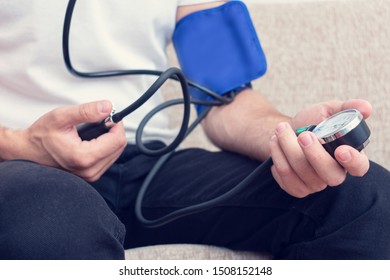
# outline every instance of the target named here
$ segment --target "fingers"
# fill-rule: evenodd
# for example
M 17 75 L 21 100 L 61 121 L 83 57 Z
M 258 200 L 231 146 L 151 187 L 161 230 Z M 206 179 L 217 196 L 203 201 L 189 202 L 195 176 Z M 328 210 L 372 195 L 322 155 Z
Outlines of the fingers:
M 76 175 L 88 181 L 96 181 L 115 161 L 121 154 L 127 143 L 123 123 L 121 122 L 114 126 L 106 133 L 97 138 L 90 141 L 72 141 L 73 138 L 68 135 L 63 134 L 60 138 L 56 137 L 52 142 L 55 143 L 51 153 L 58 165 Z
M 97 163 L 90 167 L 86 169 L 81 169 L 75 170 L 74 174 L 77 175 L 85 180 L 89 182 L 93 182 L 98 180 L 108 168 L 112 166 L 116 160 L 121 154 L 122 153 L 122 149 L 116 151 L 108 157 L 103 161 L 98 161 Z
M 325 183 L 329 186 L 338 186 L 344 181 L 346 176 L 346 172 L 322 146 L 315 135 L 310 132 L 304 132 L 298 136 L 298 141 L 303 152 L 318 176 L 323 179 Z
M 287 123 L 282 123 L 277 126 L 276 132 L 274 137 L 272 137 L 270 147 L 274 165 L 271 170 L 280 187 L 290 194 L 297 197 L 303 197 L 309 194 L 323 190 L 327 185 L 323 178 L 319 177 L 316 171 L 306 157 L 299 145 L 294 131 L 292 129 Z
M 93 140 L 88 142 L 89 141 L 82 143 L 87 147 L 88 153 L 95 154 L 99 158 L 104 159 L 108 155 L 113 154 L 116 150 L 121 150 L 125 147 L 127 143 L 124 127 L 122 121 L 111 128 L 108 132 Z
M 271 143 L 270 147 L 274 165 L 271 167 L 271 171 L 275 179 L 283 190 L 284 190 L 291 195 L 301 198 L 306 196 L 311 193 L 319 191 L 327 186 L 320 180 L 316 180 L 316 176 L 313 176 L 312 168 L 308 167 L 311 172 L 308 171 L 306 174 L 299 172 L 305 168 L 297 168 L 297 164 L 290 164 L 290 163 L 279 144 L 278 140 L 276 136 L 271 139 Z M 306 161 L 302 166 L 306 165 L 308 163 Z
M 372 112 L 372 106 L 368 101 L 361 99 L 351 99 L 344 102 L 343 102 L 339 100 L 331 100 L 325 103 L 322 103 L 325 107 L 322 108 L 326 111 L 319 115 L 321 115 L 326 118 L 340 111 L 348 109 L 356 109 L 361 112 L 364 118 L 368 118 L 371 114 Z
M 372 111 L 372 106 L 368 101 L 360 99 L 352 99 L 343 103 L 342 106 L 341 110 L 352 109 L 357 109 L 363 116 L 366 119 L 371 115 Z
M 353 176 L 361 177 L 368 172 L 369 168 L 369 159 L 365 154 L 345 145 L 344 145 L 337 148 L 335 152 L 335 157 L 340 164 L 344 167 L 347 172 Z
M 303 132 L 297 138 L 294 131 L 288 123 L 282 123 L 277 126 L 275 133 L 270 142 L 270 149 L 274 164 L 271 171 L 275 179 L 283 190 L 296 197 L 303 197 L 322 190 L 329 186 L 338 186 L 346 179 L 346 170 L 352 174 L 361 174 L 366 171 L 365 156 L 359 156 L 358 152 L 348 151 L 350 147 L 346 147 L 347 151 L 352 153 L 353 157 L 342 166 L 324 149 L 314 134 L 310 132 Z M 342 157 L 346 151 L 341 148 L 337 154 Z
M 119 157 L 127 143 L 124 130 L 123 123 L 121 122 L 110 129 L 110 131 L 91 141 L 83 141 L 80 146 L 75 149 L 75 153 L 77 154 L 77 158 L 74 160 L 74 164 L 72 168 L 76 174 L 88 181 L 93 181 L 99 178 L 102 173 Z
M 72 127 L 81 123 L 90 123 L 97 122 L 101 121 L 110 115 L 112 110 L 112 104 L 108 101 L 104 100 L 78 105 L 74 105 L 57 108 L 53 113 L 52 120 L 56 122 L 59 127 L 67 128 Z

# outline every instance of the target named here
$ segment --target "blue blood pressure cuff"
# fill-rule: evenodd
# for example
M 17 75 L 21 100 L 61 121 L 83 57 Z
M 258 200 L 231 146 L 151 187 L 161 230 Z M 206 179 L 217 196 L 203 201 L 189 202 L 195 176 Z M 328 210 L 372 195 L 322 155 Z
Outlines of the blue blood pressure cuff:
M 234 92 L 238 92 L 255 79 L 265 74 L 267 68 L 266 59 L 248 11 L 246 5 L 240 1 L 231 1 L 218 7 L 199 11 L 182 18 L 177 24 L 173 37 L 173 42 L 180 66 L 187 79 L 211 90 L 221 96 Z M 203 91 L 191 86 L 190 93 L 192 98 L 205 101 L 211 101 L 215 99 Z M 197 106 L 199 114 L 206 106 Z

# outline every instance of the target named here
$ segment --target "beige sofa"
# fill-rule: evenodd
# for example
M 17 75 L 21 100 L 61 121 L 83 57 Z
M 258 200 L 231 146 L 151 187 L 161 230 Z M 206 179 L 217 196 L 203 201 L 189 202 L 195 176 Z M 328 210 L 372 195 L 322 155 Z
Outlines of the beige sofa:
M 256 3 L 248 1 L 252 17 L 268 60 L 269 68 L 266 75 L 253 83 L 255 88 L 265 95 L 283 112 L 292 115 L 307 105 L 331 99 L 365 98 L 373 104 L 373 116 L 367 121 L 372 131 L 371 143 L 365 150 L 369 157 L 389 169 L 390 165 L 390 131 L 389 125 L 390 121 L 390 0 L 375 0 L 313 1 L 309 0 L 295 3 L 276 3 L 272 1 Z M 173 244 L 139 248 L 126 251 L 126 259 L 261 259 L 270 257 L 262 253 L 234 252 L 223 248 L 186 244 Z M 211 149 L 215 149 L 207 140 L 199 128 L 185 143 L 184 146 L 201 146 Z M 171 65 L 177 65 L 176 61 L 170 48 Z M 173 89 L 167 89 L 167 96 L 175 95 Z M 172 116 L 173 122 L 177 122 L 179 117 Z

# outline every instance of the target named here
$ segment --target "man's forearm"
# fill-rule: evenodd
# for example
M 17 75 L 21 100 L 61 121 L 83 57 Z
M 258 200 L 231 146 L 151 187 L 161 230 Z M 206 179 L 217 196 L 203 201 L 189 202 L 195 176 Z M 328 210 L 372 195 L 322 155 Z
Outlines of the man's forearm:
M 291 118 L 280 113 L 265 97 L 250 89 L 240 93 L 231 104 L 213 108 L 203 122 L 204 129 L 207 135 L 214 144 L 223 149 L 240 153 L 259 160 L 264 160 L 269 157 L 269 141 L 278 123 L 285 121 L 290 122 Z

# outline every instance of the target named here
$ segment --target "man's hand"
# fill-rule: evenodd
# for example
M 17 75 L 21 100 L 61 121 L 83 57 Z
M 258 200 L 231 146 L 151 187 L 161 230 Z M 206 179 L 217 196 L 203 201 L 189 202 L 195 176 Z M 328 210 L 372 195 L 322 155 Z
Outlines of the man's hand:
M 88 181 L 96 181 L 107 170 L 120 155 L 126 145 L 126 140 L 123 125 L 122 123 L 117 124 L 106 133 L 97 138 L 90 141 L 82 141 L 78 135 L 76 125 L 83 123 L 89 123 L 98 122 L 106 118 L 110 115 L 112 108 L 111 102 L 106 101 L 100 101 L 79 105 L 60 107 L 44 115 L 40 118 L 30 127 L 26 130 L 19 132 L 22 139 L 21 155 L 23 155 L 23 159 L 31 160 L 44 165 L 60 168 L 68 171 L 83 178 Z
M 326 152 L 315 135 L 310 132 L 303 132 L 297 138 L 295 134 L 295 129 L 308 125 L 317 124 L 324 119 L 342 110 L 354 108 L 360 111 L 366 119 L 370 116 L 372 108 L 368 102 L 361 100 L 350 100 L 346 102 L 332 101 L 316 105 L 309 108 L 297 114 L 292 120 L 292 126 L 286 122 L 281 123 L 276 127 L 275 134 L 271 139 L 270 144 L 270 149 L 272 158 L 274 164 L 271 169 L 273 176 L 280 186 L 288 193 L 296 197 L 304 197 L 308 195 L 322 190 L 329 186 L 338 186 L 344 181 L 347 173 L 356 176 L 362 176 L 369 170 L 369 161 L 366 156 L 349 146 L 344 145 L 337 148 L 335 152 L 335 159 Z

